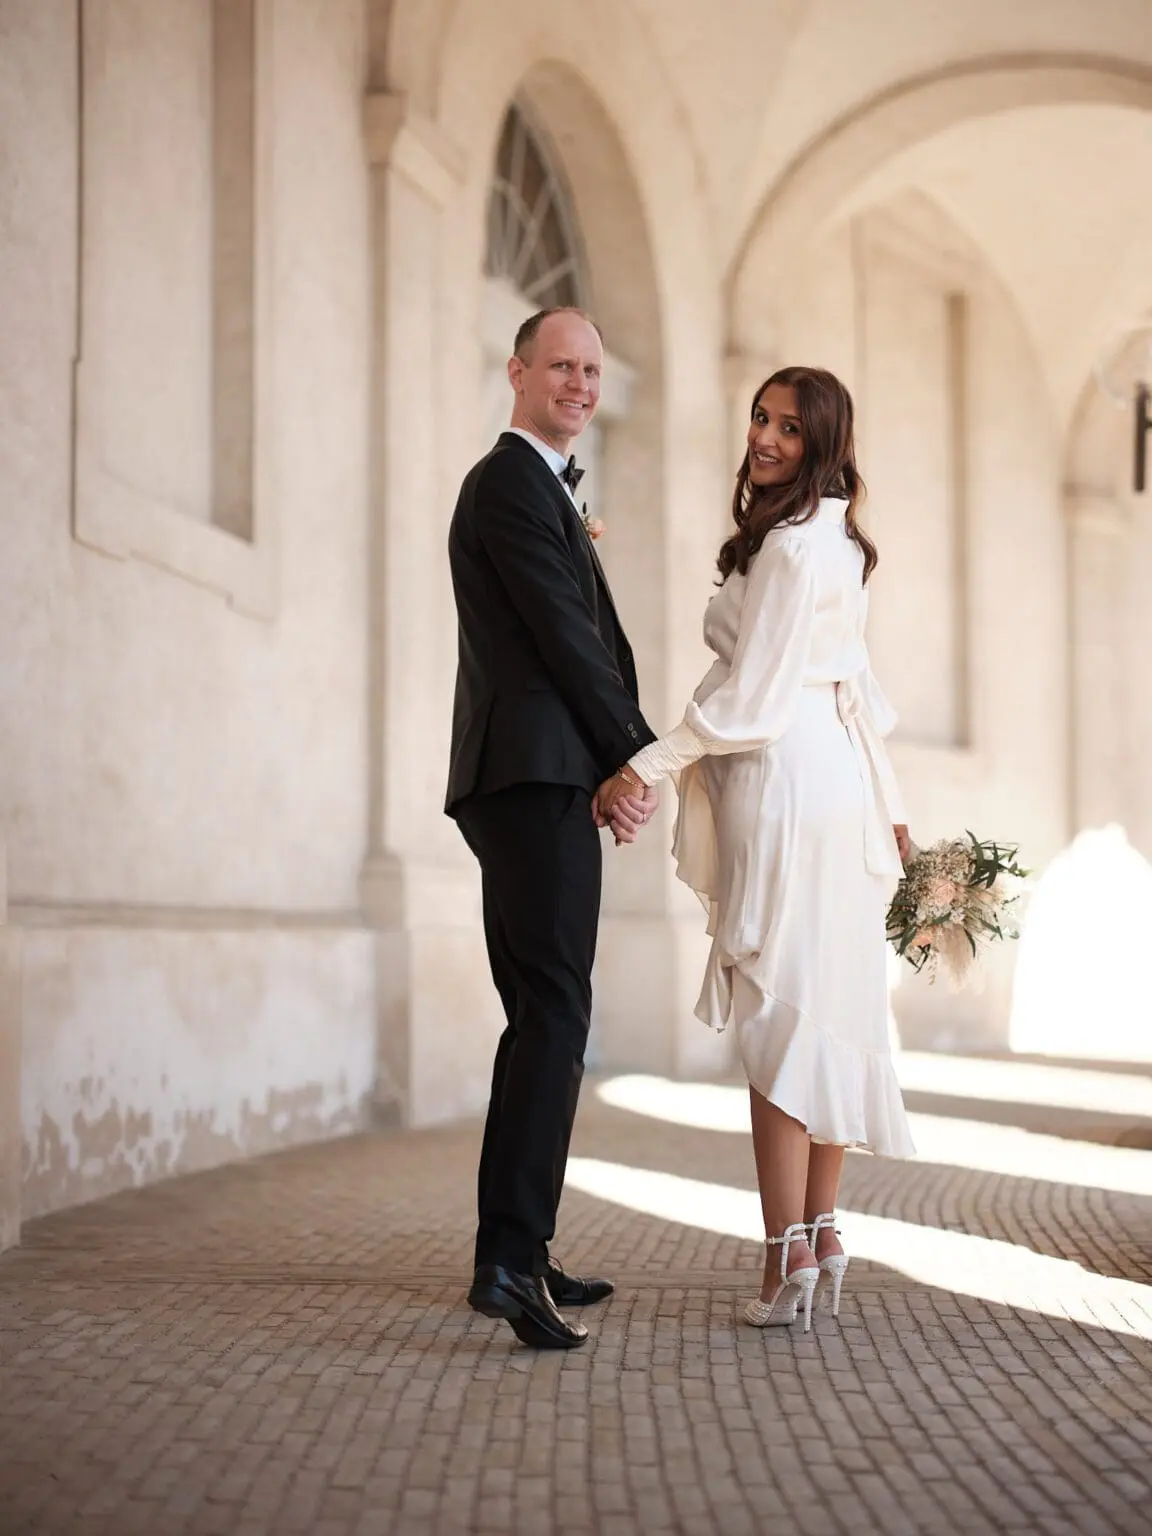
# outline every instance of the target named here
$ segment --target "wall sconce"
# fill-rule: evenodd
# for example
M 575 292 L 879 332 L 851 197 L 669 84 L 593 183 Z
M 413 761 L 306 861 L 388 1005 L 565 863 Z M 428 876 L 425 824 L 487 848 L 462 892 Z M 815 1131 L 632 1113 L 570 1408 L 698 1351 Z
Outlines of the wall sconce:
M 1137 494 L 1145 492 L 1148 475 L 1148 439 L 1152 429 L 1152 322 L 1143 320 L 1125 329 L 1105 352 L 1105 359 L 1096 368 L 1097 381 L 1102 389 L 1119 407 L 1133 410 L 1133 489 Z

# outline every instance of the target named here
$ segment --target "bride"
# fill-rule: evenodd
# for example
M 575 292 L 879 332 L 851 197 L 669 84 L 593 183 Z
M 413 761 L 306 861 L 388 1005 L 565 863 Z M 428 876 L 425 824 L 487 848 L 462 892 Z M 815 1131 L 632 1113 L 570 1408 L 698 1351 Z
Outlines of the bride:
M 717 658 L 676 728 L 631 758 L 598 792 L 598 813 L 628 835 L 644 817 L 645 787 L 679 774 L 679 807 L 674 846 L 679 874 L 707 907 L 712 946 L 696 1015 L 719 1030 L 731 1023 L 750 1088 L 753 1145 L 768 1248 L 760 1297 L 744 1315 L 755 1327 L 793 1322 L 802 1300 L 806 1330 L 820 1274 L 831 1277 L 834 1316 L 848 1262 L 836 1235 L 834 1211 L 846 1147 L 905 1157 L 914 1151 L 891 1058 L 887 1018 L 885 913 L 910 845 L 897 786 L 882 740 L 896 720 L 872 675 L 864 640 L 868 582 L 878 554 L 855 518 L 864 489 L 855 464 L 852 398 L 839 380 L 824 370 L 792 366 L 774 373 L 753 399 L 747 451 L 733 498 L 734 530 L 719 552 L 720 588 L 706 608 L 703 637 Z

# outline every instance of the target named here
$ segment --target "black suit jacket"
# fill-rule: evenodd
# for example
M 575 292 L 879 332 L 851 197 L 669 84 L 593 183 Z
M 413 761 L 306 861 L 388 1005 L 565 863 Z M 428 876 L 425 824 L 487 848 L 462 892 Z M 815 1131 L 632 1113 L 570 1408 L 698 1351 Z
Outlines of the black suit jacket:
M 469 472 L 463 483 L 450 528 L 449 553 L 458 617 L 459 652 L 446 809 L 449 815 L 464 797 L 527 782 L 570 784 L 592 791 L 654 736 L 639 709 L 634 662 L 596 552 L 562 483 L 537 451 L 516 433 L 503 433 L 492 451 Z

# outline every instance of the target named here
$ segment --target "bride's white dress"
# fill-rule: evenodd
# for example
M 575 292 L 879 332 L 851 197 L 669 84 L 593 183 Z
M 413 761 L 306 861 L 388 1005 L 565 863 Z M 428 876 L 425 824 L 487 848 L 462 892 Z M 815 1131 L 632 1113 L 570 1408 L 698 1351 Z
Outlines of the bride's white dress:
M 896 721 L 872 674 L 864 639 L 867 604 L 860 549 L 845 532 L 845 502 L 828 498 L 808 524 L 772 530 L 745 575 L 734 572 L 707 606 L 703 637 L 718 659 L 699 686 L 681 724 L 630 760 L 646 783 L 677 774 L 680 800 L 674 846 L 679 877 L 697 892 L 708 910 L 712 947 L 696 1015 L 718 1030 L 733 1022 L 744 1069 L 751 1085 L 820 1140 L 905 1157 L 914 1151 L 889 1045 L 884 914 L 902 870 L 892 826 L 906 819 L 883 739 Z

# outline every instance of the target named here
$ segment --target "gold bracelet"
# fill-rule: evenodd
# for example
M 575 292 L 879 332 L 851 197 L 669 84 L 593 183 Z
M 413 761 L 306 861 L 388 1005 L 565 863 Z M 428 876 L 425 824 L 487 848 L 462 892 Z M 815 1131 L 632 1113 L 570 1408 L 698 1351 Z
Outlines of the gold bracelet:
M 648 787 L 626 764 L 617 770 L 617 776 L 624 780 L 624 782 L 640 790 L 646 790 Z

